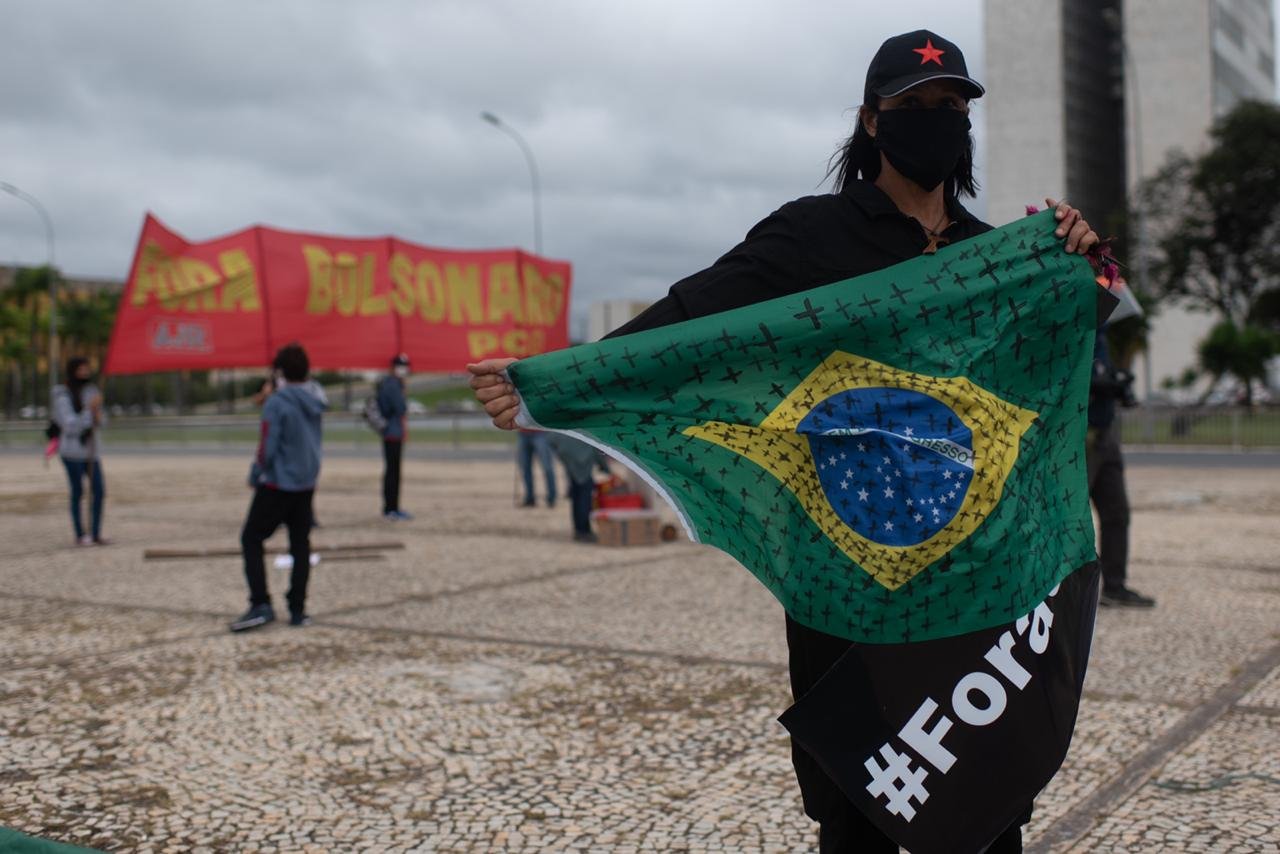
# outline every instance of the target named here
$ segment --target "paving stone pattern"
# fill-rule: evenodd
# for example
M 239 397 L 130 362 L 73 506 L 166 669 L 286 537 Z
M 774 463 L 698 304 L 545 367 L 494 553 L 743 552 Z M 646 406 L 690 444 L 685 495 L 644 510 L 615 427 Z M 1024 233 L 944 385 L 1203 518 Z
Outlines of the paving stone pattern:
M 781 610 L 750 575 L 721 553 L 687 543 L 617 550 L 569 542 L 569 508 L 513 508 L 511 467 L 504 463 L 406 460 L 404 506 L 418 515 L 411 523 L 386 523 L 378 517 L 379 460 L 350 458 L 328 461 L 319 494 L 317 544 L 403 540 L 406 549 L 354 560 L 326 560 L 314 571 L 310 600 L 315 626 L 230 635 L 225 622 L 245 607 L 239 558 L 143 561 L 147 547 L 234 547 L 250 496 L 234 458 L 121 454 L 107 458 L 109 548 L 71 547 L 63 472 L 24 455 L 0 457 L 0 776 L 0 827 L 111 851 L 814 851 L 816 830 L 802 813 L 778 714 L 789 704 Z M 1280 851 L 1280 477 L 1275 469 L 1131 468 L 1135 512 L 1133 585 L 1161 600 L 1155 611 L 1102 610 L 1076 739 L 1062 771 L 1042 794 L 1026 837 L 1031 851 Z M 1225 710 L 1184 732 L 1187 721 L 1235 686 Z M 283 609 L 285 573 L 269 570 L 277 608 Z M 1142 757 L 1151 767 L 1130 785 L 1117 785 Z

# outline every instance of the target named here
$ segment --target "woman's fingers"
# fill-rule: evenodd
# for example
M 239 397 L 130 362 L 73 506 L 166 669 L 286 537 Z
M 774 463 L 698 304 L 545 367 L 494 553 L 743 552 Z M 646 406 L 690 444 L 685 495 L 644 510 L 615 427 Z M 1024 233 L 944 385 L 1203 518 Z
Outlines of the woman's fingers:
M 496 417 L 512 409 L 518 409 L 519 405 L 519 399 L 513 395 L 504 395 L 488 401 L 483 404 L 483 408 L 490 417 Z
M 1090 248 L 1099 242 L 1098 235 L 1089 227 L 1088 223 L 1081 219 L 1076 222 L 1068 235 L 1065 248 L 1069 252 L 1077 252 L 1082 255 L 1087 253 Z
M 501 358 L 484 360 L 476 363 L 471 363 L 466 365 L 467 370 L 474 375 L 480 375 L 495 374 L 504 370 L 518 360 L 514 358 Z
M 506 396 L 512 396 L 514 399 L 514 387 L 507 383 L 504 382 L 482 388 L 474 389 L 474 393 L 477 400 L 481 403 L 488 403 Z
M 1057 212 L 1058 224 L 1054 234 L 1059 237 L 1063 237 L 1068 235 L 1071 228 L 1080 220 L 1079 212 L 1064 203 L 1060 205 Z
M 1046 197 L 1046 205 L 1055 208 L 1055 217 L 1058 221 L 1055 231 L 1056 236 L 1064 239 L 1064 251 L 1071 253 L 1085 254 L 1100 242 L 1100 238 L 1082 217 L 1079 211 L 1065 202 L 1057 202 Z
M 502 374 L 517 359 L 511 358 L 485 360 L 467 365 L 467 369 L 472 375 L 469 384 L 478 400 L 496 427 L 509 430 L 515 427 L 515 420 L 519 412 L 520 400 L 513 386 Z
M 503 398 L 485 405 L 486 412 L 491 418 L 494 425 L 499 428 L 509 430 L 515 428 L 515 420 L 519 412 L 518 400 L 512 403 L 507 401 L 514 401 L 514 398 Z

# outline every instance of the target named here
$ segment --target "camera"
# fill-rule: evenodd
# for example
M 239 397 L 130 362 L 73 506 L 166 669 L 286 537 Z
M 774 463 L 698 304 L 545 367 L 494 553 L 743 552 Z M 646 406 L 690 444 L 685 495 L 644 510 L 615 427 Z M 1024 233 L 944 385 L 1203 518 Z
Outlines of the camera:
M 1115 399 L 1123 408 L 1131 408 L 1137 406 L 1137 400 L 1133 388 L 1134 376 L 1129 370 L 1096 364 L 1091 389 L 1093 395 Z
M 1117 396 L 1121 406 L 1125 408 L 1131 408 L 1136 407 L 1138 402 L 1134 390 L 1134 376 L 1131 372 L 1121 369 L 1115 369 L 1112 376 L 1119 387 Z

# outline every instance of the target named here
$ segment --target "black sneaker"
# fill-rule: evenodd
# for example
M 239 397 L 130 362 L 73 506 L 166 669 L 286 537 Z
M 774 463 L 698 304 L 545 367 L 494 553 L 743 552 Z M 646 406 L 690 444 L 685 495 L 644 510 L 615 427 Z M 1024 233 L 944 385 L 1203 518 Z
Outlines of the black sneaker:
M 289 623 L 290 627 L 303 627 L 310 626 L 312 622 L 312 618 L 308 615 L 302 612 L 291 611 Z
M 1154 607 L 1157 601 L 1126 587 L 1111 589 L 1104 589 L 1100 598 L 1100 605 L 1108 607 L 1126 607 L 1147 608 Z
M 275 621 L 275 615 L 271 604 L 254 605 L 240 617 L 231 623 L 229 627 L 231 632 L 242 632 L 258 628 Z
M 573 539 L 575 542 L 593 544 L 598 542 L 598 536 L 593 532 L 575 532 Z

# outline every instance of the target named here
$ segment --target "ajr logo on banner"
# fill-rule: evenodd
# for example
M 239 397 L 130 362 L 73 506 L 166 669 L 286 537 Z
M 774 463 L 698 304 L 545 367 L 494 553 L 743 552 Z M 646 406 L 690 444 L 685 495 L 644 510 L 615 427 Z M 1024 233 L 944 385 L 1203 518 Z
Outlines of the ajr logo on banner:
M 153 322 L 149 336 L 151 350 L 159 352 L 209 353 L 213 351 L 213 336 L 209 324 L 200 321 L 180 320 L 169 318 L 160 318 Z

